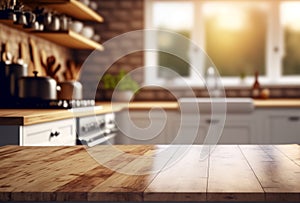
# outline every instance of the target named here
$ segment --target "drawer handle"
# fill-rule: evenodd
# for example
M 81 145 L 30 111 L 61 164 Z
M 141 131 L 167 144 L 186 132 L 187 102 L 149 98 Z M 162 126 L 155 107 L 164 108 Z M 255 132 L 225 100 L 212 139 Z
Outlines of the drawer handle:
M 296 116 L 292 116 L 287 119 L 290 121 L 295 122 L 300 120 L 300 117 Z
M 60 132 L 56 131 L 54 133 L 52 132 L 50 133 L 49 140 L 54 137 L 56 137 L 60 135 Z
M 215 119 L 207 119 L 206 122 L 208 124 L 215 124 L 219 123 L 219 120 Z

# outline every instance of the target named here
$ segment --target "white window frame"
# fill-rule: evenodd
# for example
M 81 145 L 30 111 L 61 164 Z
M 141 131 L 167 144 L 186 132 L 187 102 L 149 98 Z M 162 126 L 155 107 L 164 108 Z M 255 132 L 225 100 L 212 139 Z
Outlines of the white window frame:
M 283 29 L 280 22 L 280 3 L 286 0 L 273 0 L 271 1 L 261 1 L 270 4 L 270 11 L 268 14 L 267 41 L 266 48 L 266 76 L 260 76 L 260 81 L 262 85 L 300 85 L 300 76 L 282 76 L 281 60 L 284 53 L 284 36 Z M 195 13 L 194 28 L 191 33 L 191 40 L 200 47 L 205 47 L 205 43 L 204 28 L 202 18 L 202 14 L 199 10 L 206 1 L 202 0 L 190 0 L 186 1 L 182 0 L 145 0 L 145 29 L 154 29 L 152 20 L 153 16 L 152 10 L 154 2 L 172 2 L 176 1 L 180 2 L 192 2 L 194 5 Z M 144 81 L 145 85 L 162 85 L 170 87 L 179 87 L 182 85 L 176 79 L 171 81 L 171 82 L 157 77 L 157 58 L 155 53 L 145 51 L 145 64 L 146 68 L 144 72 Z M 247 76 L 243 83 L 241 84 L 239 77 L 222 77 L 221 79 L 224 86 L 233 86 L 248 87 L 253 84 L 253 76 Z M 184 78 L 187 84 L 193 87 L 203 87 L 205 82 L 196 80 L 192 73 L 190 77 Z M 147 43 L 152 43 L 152 47 L 155 42 L 155 38 L 149 36 L 145 36 L 145 47 L 147 47 Z M 199 68 L 198 70 L 204 77 L 204 71 Z M 213 1 L 216 2 L 225 2 L 223 1 Z M 277 47 L 278 51 L 274 51 Z M 191 60 L 195 60 L 192 56 Z M 225 1 L 230 2 L 229 0 L 225 0 Z

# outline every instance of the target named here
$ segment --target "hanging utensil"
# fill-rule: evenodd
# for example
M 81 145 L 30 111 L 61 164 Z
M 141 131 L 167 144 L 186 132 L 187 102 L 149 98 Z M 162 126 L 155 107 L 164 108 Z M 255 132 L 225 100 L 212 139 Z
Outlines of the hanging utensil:
M 55 77 L 55 76 L 59 70 L 60 70 L 61 66 L 59 63 L 53 71 L 51 75 L 54 77 Z
M 45 71 L 43 70 L 41 66 L 39 54 L 35 41 L 30 38 L 29 39 L 29 43 L 31 47 L 32 51 L 32 60 L 34 61 L 32 61 L 34 65 L 34 70 L 38 71 L 41 76 L 44 76 L 45 75 Z
M 25 54 L 24 51 L 24 44 L 21 42 L 19 42 L 18 47 L 18 58 L 16 63 L 21 65 L 25 64 L 24 57 L 25 59 L 24 54 Z
M 61 69 L 61 65 L 59 63 L 53 71 L 52 74 L 51 74 L 53 78 L 57 81 L 59 81 L 59 79 L 57 75 L 58 71 Z
M 29 47 L 30 61 L 28 71 L 28 72 L 31 76 L 33 72 L 36 71 L 34 63 L 34 59 L 33 48 L 31 43 L 29 39 L 29 44 L 28 42 Z
M 65 81 L 71 80 L 71 76 L 68 69 L 66 70 L 65 70 L 63 74 Z
M 60 69 L 61 69 L 61 65 L 59 64 L 55 65 L 56 61 L 56 58 L 53 56 L 49 56 L 48 58 L 47 56 L 46 63 L 42 62 L 43 65 L 46 71 L 46 74 L 51 77 L 55 79 L 57 81 L 58 81 L 58 77 L 57 74 Z
M 54 65 L 56 61 L 56 58 L 53 56 L 49 56 L 47 59 L 47 73 L 50 74 L 52 70 L 52 68 Z
M 79 75 L 80 69 L 75 63 L 75 62 L 71 60 L 67 60 L 66 63 L 67 69 L 69 73 L 69 76 L 71 80 L 77 80 L 79 79 Z
M 2 60 L 7 64 L 11 64 L 13 59 L 13 57 L 11 53 L 9 52 L 10 48 L 8 43 L 4 43 L 3 46 L 2 50 L 3 48 Z
M 49 56 L 48 58 L 47 56 L 46 63 L 46 74 L 49 76 L 51 76 L 53 69 L 54 64 L 55 66 L 56 58 L 53 56 Z
M 46 63 L 47 59 L 47 58 L 45 50 L 41 50 L 40 53 L 40 62 L 46 72 L 47 67 L 47 63 L 46 65 L 47 61 Z
M 5 43 L 2 42 L 1 45 L 1 56 L 0 56 L 1 58 L 1 62 L 5 62 L 5 47 L 6 47 Z

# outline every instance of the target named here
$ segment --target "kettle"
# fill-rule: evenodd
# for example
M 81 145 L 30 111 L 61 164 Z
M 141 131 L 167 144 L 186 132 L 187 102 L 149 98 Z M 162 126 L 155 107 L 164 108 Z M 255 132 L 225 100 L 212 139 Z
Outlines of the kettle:
M 38 72 L 33 70 L 34 76 L 22 77 L 19 80 L 19 89 L 18 96 L 23 99 L 30 99 L 51 100 L 56 100 L 57 98 L 57 92 L 56 87 L 57 89 L 57 84 L 55 80 L 53 78 L 49 77 L 41 77 L 37 76 Z
M 69 81 L 60 82 L 58 85 L 58 99 L 67 100 L 78 100 L 82 99 L 82 85 L 80 82 L 73 80 Z

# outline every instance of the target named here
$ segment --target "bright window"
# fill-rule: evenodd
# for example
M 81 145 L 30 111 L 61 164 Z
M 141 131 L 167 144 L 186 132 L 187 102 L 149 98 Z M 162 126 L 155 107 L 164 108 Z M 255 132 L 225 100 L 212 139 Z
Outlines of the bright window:
M 281 24 L 283 25 L 284 39 L 284 54 L 282 62 L 283 74 L 284 75 L 289 75 L 287 76 L 294 75 L 300 75 L 300 11 L 300 2 L 285 2 L 281 4 Z
M 154 16 L 153 22 L 155 27 L 163 30 L 167 30 L 174 31 L 190 39 L 193 25 L 193 6 L 191 3 L 179 2 L 158 2 L 154 4 L 153 11 L 154 14 L 160 14 Z M 164 67 L 168 67 L 180 75 L 185 77 L 190 74 L 189 63 L 191 61 L 185 61 L 175 56 L 168 53 L 163 52 L 159 52 L 157 56 L 157 65 Z M 188 58 L 189 47 L 189 43 L 184 43 L 178 44 L 175 38 L 169 35 L 163 33 L 159 33 L 157 38 L 159 51 L 163 48 L 172 50 L 173 49 L 177 49 L 177 47 L 180 47 L 180 55 L 185 55 L 186 58 Z M 164 69 L 158 69 L 158 77 L 161 78 L 169 79 L 173 77 L 170 73 L 171 72 Z
M 254 73 L 256 69 L 259 71 L 260 75 L 265 75 L 266 71 L 265 66 L 266 57 L 265 56 L 266 51 L 267 23 L 267 18 L 266 9 L 263 4 L 255 3 L 206 3 L 203 5 L 203 9 L 205 20 L 205 41 L 206 45 L 205 48 L 206 52 L 215 64 L 221 76 L 229 77 L 238 76 L 242 74 L 250 75 Z
M 182 1 L 160 0 L 145 0 L 146 10 L 146 28 L 152 28 L 173 31 L 182 35 L 190 39 L 206 52 L 209 57 L 215 65 L 219 72 L 225 85 L 240 85 L 240 78 L 246 76 L 246 81 L 252 85 L 254 72 L 258 69 L 262 83 L 275 84 L 282 84 L 287 83 L 300 84 L 300 1 L 252 1 L 248 0 L 232 1 L 208 1 L 198 0 Z M 190 81 L 190 84 L 197 86 L 202 84 L 193 75 L 190 66 L 190 61 L 201 60 L 194 56 L 200 51 L 190 47 L 189 43 L 183 44 L 178 44 L 171 36 L 167 37 L 162 34 L 158 34 L 155 41 L 159 49 L 164 46 L 169 46 L 169 48 L 180 49 L 180 54 L 185 55 L 188 60 L 184 61 L 170 54 L 162 52 L 154 53 L 146 53 L 146 66 L 153 66 L 145 70 L 145 83 L 161 83 L 166 79 L 170 85 L 170 80 L 175 79 L 169 73 L 159 69 L 153 72 L 153 67 L 167 67 L 173 70 L 183 77 Z M 207 62 L 203 61 L 198 63 L 197 70 L 204 76 L 208 67 L 204 65 Z

